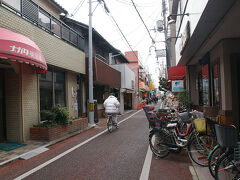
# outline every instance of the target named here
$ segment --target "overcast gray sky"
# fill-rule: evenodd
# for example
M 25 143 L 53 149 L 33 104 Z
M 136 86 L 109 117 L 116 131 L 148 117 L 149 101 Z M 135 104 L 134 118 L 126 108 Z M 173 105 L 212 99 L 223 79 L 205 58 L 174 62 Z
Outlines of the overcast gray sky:
M 149 71 L 154 79 L 154 84 L 157 85 L 159 72 L 157 69 L 158 65 L 157 66 L 156 61 L 155 54 L 153 46 L 151 49 L 151 55 L 149 55 L 149 49 L 152 45 L 152 41 L 146 29 L 134 7 L 131 0 L 105 0 L 107 6 L 110 12 L 110 16 L 104 11 L 103 5 L 99 5 L 98 1 L 94 0 L 92 3 L 92 9 L 95 9 L 93 14 L 92 21 L 93 27 L 110 43 L 116 48 L 122 51 L 123 54 L 126 51 L 131 51 L 131 49 L 126 42 L 111 18 L 111 14 L 114 19 L 115 19 L 126 38 L 134 51 L 138 51 L 140 55 L 140 59 L 144 66 L 148 67 Z M 162 33 L 157 33 L 149 29 L 154 29 L 157 20 L 162 19 L 161 12 L 161 0 L 133 0 L 138 10 L 150 32 L 152 37 L 157 41 L 162 41 L 164 37 Z M 56 0 L 60 5 L 68 11 L 70 15 L 73 13 L 77 6 L 77 5 L 82 4 L 77 12 L 73 18 L 78 21 L 87 24 L 89 23 L 89 7 L 88 0 Z M 164 43 L 157 43 L 157 49 L 164 49 Z M 160 61 L 164 61 L 164 59 L 160 59 Z

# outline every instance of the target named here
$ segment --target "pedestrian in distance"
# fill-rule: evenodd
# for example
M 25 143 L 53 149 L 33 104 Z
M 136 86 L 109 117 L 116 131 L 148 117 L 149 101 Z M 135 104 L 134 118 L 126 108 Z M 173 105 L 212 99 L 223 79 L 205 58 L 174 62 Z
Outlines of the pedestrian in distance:
M 115 97 L 113 93 L 111 93 L 109 97 L 104 101 L 103 105 L 105 109 L 105 113 L 108 114 L 112 115 L 113 119 L 114 126 L 115 124 L 118 128 L 118 122 L 117 115 L 119 112 L 119 108 L 120 104 L 116 97 Z

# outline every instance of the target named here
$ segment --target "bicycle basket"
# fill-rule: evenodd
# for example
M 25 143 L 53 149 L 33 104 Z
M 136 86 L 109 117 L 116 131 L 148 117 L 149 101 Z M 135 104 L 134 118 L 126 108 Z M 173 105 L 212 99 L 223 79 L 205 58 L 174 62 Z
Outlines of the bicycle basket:
M 216 132 L 217 140 L 220 145 L 220 146 L 225 147 L 235 147 L 237 142 L 238 137 L 236 128 L 232 127 L 233 126 L 228 126 L 215 124 L 215 128 Z
M 196 131 L 201 133 L 202 132 L 206 132 L 206 120 L 203 118 L 196 118 L 198 119 L 194 119 L 194 126 L 196 130 Z

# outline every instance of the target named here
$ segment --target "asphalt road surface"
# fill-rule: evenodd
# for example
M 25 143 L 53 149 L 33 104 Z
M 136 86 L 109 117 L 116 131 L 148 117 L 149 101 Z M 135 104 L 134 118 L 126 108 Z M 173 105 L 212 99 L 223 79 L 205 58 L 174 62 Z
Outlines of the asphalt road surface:
M 180 154 L 174 154 L 164 159 L 156 160 L 148 150 L 148 123 L 145 115 L 143 111 L 139 111 L 133 113 L 127 117 L 123 117 L 119 128 L 110 133 L 106 129 L 106 124 L 103 125 L 85 132 L 49 147 L 49 150 L 28 160 L 17 160 L 2 167 L 0 167 L 0 179 L 24 179 L 45 180 L 60 179 L 68 180 L 75 179 L 82 180 L 115 180 L 158 179 L 172 179 L 192 179 L 189 169 L 190 162 L 186 156 L 185 151 Z

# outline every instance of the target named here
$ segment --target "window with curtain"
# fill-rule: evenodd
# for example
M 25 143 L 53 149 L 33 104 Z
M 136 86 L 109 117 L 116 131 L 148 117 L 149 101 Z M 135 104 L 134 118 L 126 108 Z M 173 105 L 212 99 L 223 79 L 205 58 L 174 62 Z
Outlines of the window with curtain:
M 46 74 L 41 74 L 40 77 L 40 110 L 50 110 L 52 109 L 54 105 L 58 105 L 59 104 L 63 107 L 67 106 L 66 105 L 65 79 L 65 73 L 63 72 L 49 69 Z
M 213 68 L 213 102 L 214 106 L 218 106 L 219 108 L 220 104 L 220 77 L 219 73 L 220 71 L 220 67 L 219 63 L 218 63 L 214 65 Z

